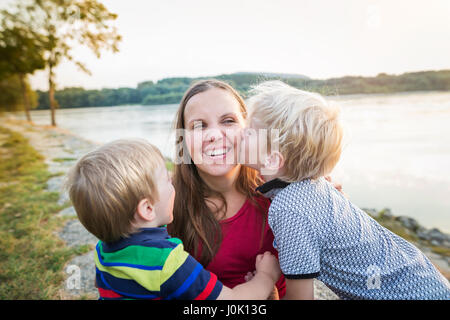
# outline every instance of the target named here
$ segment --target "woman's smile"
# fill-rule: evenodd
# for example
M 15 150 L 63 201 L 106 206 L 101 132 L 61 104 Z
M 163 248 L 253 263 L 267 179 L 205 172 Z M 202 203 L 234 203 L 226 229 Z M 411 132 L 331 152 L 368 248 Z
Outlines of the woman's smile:
M 206 150 L 203 154 L 213 159 L 222 159 L 226 158 L 229 153 L 232 149 L 232 147 L 219 147 L 221 148 L 217 148 Z

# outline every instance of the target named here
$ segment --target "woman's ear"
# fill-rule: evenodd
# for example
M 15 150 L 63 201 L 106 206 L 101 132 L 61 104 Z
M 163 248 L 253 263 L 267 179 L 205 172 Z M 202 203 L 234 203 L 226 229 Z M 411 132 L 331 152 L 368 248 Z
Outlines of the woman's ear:
M 156 216 L 155 213 L 154 207 L 150 201 L 150 200 L 146 198 L 142 200 L 138 203 L 137 210 L 136 209 L 137 218 L 142 220 L 146 222 L 150 222 L 154 220 Z
M 274 175 L 279 173 L 282 169 L 284 165 L 285 161 L 285 160 L 282 154 L 278 151 L 274 151 L 270 153 L 272 154 L 266 156 L 265 160 L 264 165 L 261 169 L 261 174 L 266 175 Z

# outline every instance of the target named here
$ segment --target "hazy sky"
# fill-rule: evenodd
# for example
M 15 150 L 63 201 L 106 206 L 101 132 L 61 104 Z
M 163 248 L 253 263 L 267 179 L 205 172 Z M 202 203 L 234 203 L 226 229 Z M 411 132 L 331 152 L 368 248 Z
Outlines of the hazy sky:
M 135 87 L 138 82 L 174 76 L 206 76 L 243 71 L 297 73 L 320 79 L 350 75 L 375 75 L 381 72 L 398 74 L 408 71 L 450 69 L 450 0 L 339 0 L 229 0 L 225 1 L 205 0 L 159 0 L 103 0 L 109 11 L 119 14 L 116 25 L 123 38 L 119 54 L 105 53 L 98 59 L 86 49 L 77 49 L 73 53 L 87 64 L 93 76 L 86 75 L 69 63 L 62 63 L 57 70 L 58 88 L 70 86 L 82 86 L 86 88 L 118 87 L 123 86 Z M 47 90 L 46 72 L 38 72 L 32 78 L 32 85 L 36 88 Z

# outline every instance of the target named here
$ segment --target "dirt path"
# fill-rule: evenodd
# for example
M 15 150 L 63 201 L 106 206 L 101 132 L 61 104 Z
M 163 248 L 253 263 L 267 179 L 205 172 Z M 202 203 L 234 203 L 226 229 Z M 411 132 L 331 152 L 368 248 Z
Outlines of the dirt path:
M 49 179 L 47 183 L 47 190 L 61 193 L 58 202 L 61 205 L 67 205 L 67 207 L 57 214 L 68 218 L 68 221 L 58 234 L 66 243 L 70 247 L 81 245 L 88 245 L 95 246 L 98 240 L 83 227 L 77 218 L 74 208 L 70 205 L 70 201 L 67 194 L 63 190 L 63 185 L 65 176 L 69 169 L 75 164 L 76 160 L 97 146 L 96 143 L 88 141 L 62 129 L 43 126 L 32 125 L 30 123 L 12 118 L 8 118 L 1 124 L 6 128 L 18 132 L 28 139 L 30 144 L 41 154 L 45 157 L 45 161 L 48 166 L 49 173 L 58 173 L 61 175 Z M 89 298 L 98 299 L 98 294 L 94 285 L 95 269 L 93 263 L 93 250 L 81 256 L 77 256 L 66 264 L 64 271 L 67 279 L 72 276 L 76 277 L 81 281 L 67 281 L 62 284 L 61 291 L 61 299 L 68 299 Z

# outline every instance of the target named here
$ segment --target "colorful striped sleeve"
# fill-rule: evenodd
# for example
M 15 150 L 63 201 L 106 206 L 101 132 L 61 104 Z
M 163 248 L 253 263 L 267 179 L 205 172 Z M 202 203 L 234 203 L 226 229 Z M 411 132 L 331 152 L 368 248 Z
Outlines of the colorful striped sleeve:
M 126 298 L 137 299 L 158 299 L 160 296 L 160 272 L 166 258 L 170 253 L 173 248 L 167 247 L 159 247 L 129 246 L 118 251 L 112 252 L 108 252 L 104 251 L 102 242 L 99 242 L 96 247 L 96 253 L 94 257 L 96 268 L 96 281 L 99 292 L 101 298 L 114 299 Z
M 161 272 L 161 295 L 163 299 L 196 300 L 216 300 L 222 290 L 223 284 L 218 280 L 216 275 L 204 269 L 202 265 L 198 262 L 184 250 L 183 246 L 180 242 L 172 251 L 167 258 Z

